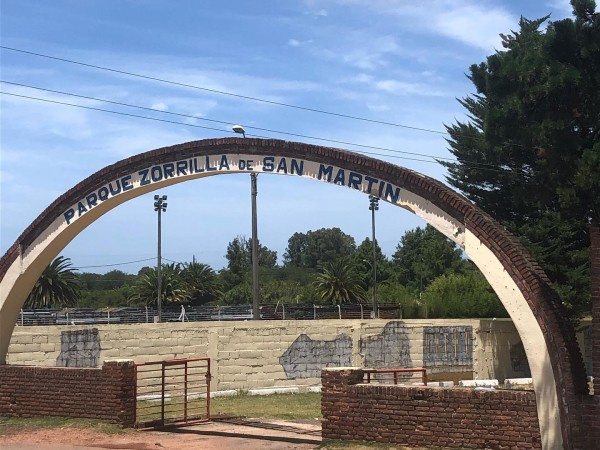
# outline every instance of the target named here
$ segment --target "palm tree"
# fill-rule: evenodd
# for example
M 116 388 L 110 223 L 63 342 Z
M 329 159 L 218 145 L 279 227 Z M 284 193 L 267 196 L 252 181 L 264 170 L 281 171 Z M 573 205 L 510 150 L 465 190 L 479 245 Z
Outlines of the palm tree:
M 361 303 L 365 301 L 367 293 L 362 285 L 360 276 L 347 258 L 342 258 L 319 267 L 319 272 L 313 285 L 318 296 L 325 301 L 335 304 L 350 303 Z
M 180 264 L 171 263 L 173 264 L 162 265 L 161 272 L 161 297 L 164 303 L 184 303 L 188 296 L 182 274 L 182 268 Z M 139 276 L 138 280 L 134 286 L 134 293 L 129 299 L 130 303 L 147 306 L 156 306 L 157 300 L 157 272 L 156 268 L 146 270 Z
M 70 258 L 59 256 L 44 270 L 27 298 L 23 307 L 31 309 L 42 308 L 68 307 L 76 304 L 80 297 L 80 288 L 78 276 L 74 272 Z
M 183 278 L 185 282 L 188 295 L 188 299 L 191 304 L 202 304 L 221 299 L 223 296 L 222 288 L 219 277 L 209 265 L 196 262 L 195 257 L 192 262 L 185 265 L 183 271 Z

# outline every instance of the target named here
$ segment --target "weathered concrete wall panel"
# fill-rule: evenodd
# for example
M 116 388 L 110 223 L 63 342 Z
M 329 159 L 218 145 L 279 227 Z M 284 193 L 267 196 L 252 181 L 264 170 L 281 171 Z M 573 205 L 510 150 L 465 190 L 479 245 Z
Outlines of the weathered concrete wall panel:
M 213 359 L 213 390 L 224 390 L 319 385 L 320 370 L 325 367 L 353 366 L 374 368 L 425 367 L 434 379 L 477 379 L 519 377 L 526 375 L 527 360 L 522 352 L 518 352 L 520 340 L 511 320 L 453 320 L 364 320 L 199 322 L 121 325 L 17 327 L 11 341 L 8 356 L 9 364 L 52 366 L 91 366 L 107 359 L 120 358 L 143 362 L 164 359 L 207 356 Z

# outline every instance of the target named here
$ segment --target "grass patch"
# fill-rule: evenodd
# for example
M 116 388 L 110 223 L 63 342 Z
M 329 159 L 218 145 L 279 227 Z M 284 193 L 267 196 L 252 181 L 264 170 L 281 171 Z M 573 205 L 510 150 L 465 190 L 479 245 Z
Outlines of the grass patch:
M 292 420 L 297 420 L 316 419 L 321 418 L 321 393 L 315 393 L 283 394 L 259 395 L 250 395 L 243 393 L 230 397 L 219 397 L 211 399 L 211 416 L 224 415 L 231 415 L 258 418 Z
M 94 419 L 73 418 L 65 417 L 33 417 L 29 418 L 15 417 L 4 417 L 0 416 L 0 436 L 17 433 L 24 430 L 43 429 L 70 428 L 78 428 L 95 431 L 105 434 L 124 434 L 131 431 L 122 428 L 118 425 L 109 423 Z
M 254 396 L 243 393 L 230 397 L 220 397 L 211 399 L 211 415 L 215 417 L 220 415 L 229 416 L 237 416 L 268 419 L 299 420 L 316 419 L 321 418 L 320 402 L 322 397 L 319 393 L 285 394 L 260 395 Z M 59 417 L 36 417 L 30 418 L 0 417 L 0 436 L 17 433 L 26 430 L 49 428 L 83 428 L 106 434 L 121 434 L 131 432 L 131 430 L 122 428 L 118 425 L 91 419 Z M 142 402 L 141 406 L 145 407 L 146 419 L 158 419 L 160 415 L 160 402 Z M 206 404 L 204 400 L 194 400 L 189 406 L 189 414 L 203 410 Z M 169 401 L 166 405 L 167 418 L 171 416 Z

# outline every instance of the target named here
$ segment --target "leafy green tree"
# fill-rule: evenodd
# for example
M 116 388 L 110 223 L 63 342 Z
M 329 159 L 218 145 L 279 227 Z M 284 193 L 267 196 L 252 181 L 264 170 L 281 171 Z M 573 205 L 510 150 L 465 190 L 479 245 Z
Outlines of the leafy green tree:
M 226 254 L 225 256 L 228 262 L 227 269 L 219 271 L 219 277 L 225 297 L 224 302 L 228 304 L 245 304 L 252 301 L 250 274 L 252 266 L 252 243 L 244 236 L 236 236 L 228 245 Z M 259 268 L 274 269 L 277 265 L 277 253 L 260 244 L 259 241 Z M 244 287 L 240 287 L 243 283 Z
M 289 238 L 287 247 L 284 257 L 284 265 L 290 267 L 316 268 L 324 265 L 328 263 L 332 263 L 338 259 L 352 256 L 357 248 L 353 237 L 344 233 L 338 228 L 323 228 L 318 230 L 305 233 L 295 233 Z
M 243 236 L 236 236 L 228 245 L 226 256 L 228 263 L 228 269 L 237 274 L 242 274 L 247 272 L 251 269 L 252 261 L 252 241 Z M 270 250 L 265 246 L 261 245 L 259 240 L 258 247 L 259 267 L 274 268 L 277 264 L 277 252 Z
M 129 304 L 129 300 L 134 294 L 134 285 L 126 284 L 120 287 L 111 289 L 81 290 L 80 298 L 75 307 L 102 309 L 100 308 L 125 306 Z
M 243 236 L 237 236 L 228 244 L 226 254 L 225 256 L 228 262 L 228 270 L 232 273 L 239 276 L 249 271 L 251 265 L 250 256 L 247 251 L 247 239 Z
M 309 284 L 301 284 L 297 282 L 284 280 L 271 280 L 269 281 L 261 282 L 260 288 L 262 302 L 266 304 L 275 304 L 279 303 L 284 304 L 312 304 L 316 296 L 313 287 Z
M 590 294 L 589 224 L 600 227 L 600 91 L 598 77 L 600 70 L 600 15 L 595 12 L 595 2 L 591 0 L 571 0 L 575 17 L 549 23 L 545 30 L 539 30 L 549 17 L 533 20 L 521 19 L 518 31 L 504 37 L 504 50 L 489 56 L 486 61 L 470 67 L 469 77 L 478 93 L 460 101 L 467 111 L 469 120 L 448 127 L 450 148 L 458 163 L 444 163 L 448 168 L 448 181 L 522 239 L 542 266 L 574 315 L 588 310 Z
M 425 228 L 418 227 L 405 233 L 397 247 L 392 260 L 397 281 L 412 290 L 418 291 L 427 287 L 429 283 L 442 274 L 459 272 L 465 267 L 461 252 L 456 245 L 428 224 Z
M 509 317 L 502 304 L 487 281 L 478 270 L 470 270 L 462 274 L 448 274 L 439 276 L 429 285 L 423 294 L 422 306 L 425 310 L 425 316 L 431 318 L 476 318 Z
M 210 266 L 206 264 L 198 263 L 194 258 L 192 262 L 184 264 L 182 272 L 182 277 L 185 285 L 185 289 L 188 297 L 186 303 L 188 302 L 193 305 L 197 305 L 220 300 L 223 295 L 220 278 Z
M 24 308 L 32 309 L 41 308 L 56 308 L 69 307 L 75 305 L 79 298 L 80 292 L 80 287 L 77 275 L 72 267 L 71 260 L 60 255 L 50 263 L 42 273 L 25 301 Z
M 354 254 L 353 259 L 357 272 L 361 275 L 361 279 L 364 286 L 372 289 L 373 281 L 373 273 L 372 269 L 373 259 L 373 251 L 372 242 L 367 236 L 357 248 Z M 379 285 L 392 277 L 393 273 L 393 267 L 382 252 L 378 243 L 376 241 L 376 277 L 378 285 Z
M 416 318 L 420 317 L 421 309 L 421 303 L 419 299 L 418 293 L 410 290 L 398 282 L 387 281 L 379 285 L 377 290 L 378 304 L 381 305 L 397 305 L 401 307 L 403 318 Z
M 188 297 L 188 294 L 183 277 L 181 264 L 170 263 L 172 264 L 163 264 L 161 268 L 161 299 L 164 305 L 168 303 L 185 303 Z M 146 270 L 140 275 L 136 284 L 134 292 L 130 298 L 130 303 L 140 306 L 156 306 L 158 297 L 158 277 L 157 270 L 154 268 Z
M 361 282 L 360 276 L 351 262 L 349 258 L 341 258 L 333 262 L 328 263 L 320 267 L 320 271 L 313 284 L 316 295 L 326 303 L 340 304 L 349 303 L 363 303 L 366 299 L 366 292 Z
M 119 270 L 114 270 L 104 274 L 90 273 L 89 272 L 78 274 L 79 281 L 81 288 L 80 297 L 77 303 L 76 307 L 98 308 L 120 306 L 126 305 L 132 293 L 133 286 L 137 279 L 137 275 L 128 274 Z
M 223 296 L 223 304 L 228 305 L 235 305 L 252 304 L 252 284 L 248 276 L 243 281 L 235 285 L 226 291 Z

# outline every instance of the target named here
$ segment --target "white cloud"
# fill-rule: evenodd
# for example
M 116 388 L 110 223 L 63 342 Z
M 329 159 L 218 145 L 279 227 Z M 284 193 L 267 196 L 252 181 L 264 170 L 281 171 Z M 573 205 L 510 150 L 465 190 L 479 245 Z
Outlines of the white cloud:
M 570 0 L 553 0 L 547 2 L 546 5 L 551 8 L 552 8 L 552 12 L 559 16 L 571 16 L 573 9 L 572 5 L 570 4 Z M 560 17 L 555 17 L 555 14 L 551 15 L 554 21 Z
M 518 23 L 518 18 L 512 14 L 504 7 L 495 5 L 491 0 L 476 1 L 472 0 L 431 0 L 425 3 L 406 2 L 405 0 L 373 0 L 366 2 L 359 0 L 322 0 L 321 3 L 335 3 L 345 7 L 366 8 L 377 13 L 382 16 L 396 16 L 403 30 L 422 31 L 427 30 L 436 34 L 459 41 L 467 45 L 483 49 L 489 52 L 500 45 L 499 33 L 508 31 Z M 559 4 L 559 0 L 554 1 Z
M 152 104 L 151 108 L 160 111 L 168 111 L 169 109 L 168 105 L 162 102 L 160 102 Z
M 295 39 L 289 39 L 288 41 L 288 45 L 294 47 L 298 47 L 313 43 L 312 42 L 312 40 L 308 40 L 302 41 Z
M 372 75 L 364 74 L 366 73 L 361 73 L 354 77 L 353 80 L 354 81 L 362 83 L 369 83 L 373 81 L 374 77 Z
M 380 104 L 367 104 L 367 108 L 371 111 L 378 112 L 385 112 L 390 110 L 391 109 L 388 105 Z
M 381 80 L 374 83 L 374 87 L 379 90 L 381 90 L 391 94 L 400 95 L 414 95 L 437 96 L 446 95 L 440 91 L 429 86 L 418 83 L 413 83 L 390 79 L 385 80 Z
M 455 7 L 434 17 L 434 26 L 440 33 L 444 35 L 462 42 L 466 44 L 476 46 L 488 51 L 494 48 L 500 48 L 499 32 L 506 32 L 515 27 L 516 19 L 504 10 L 500 8 L 486 8 L 485 5 L 475 4 L 465 4 L 467 5 Z

